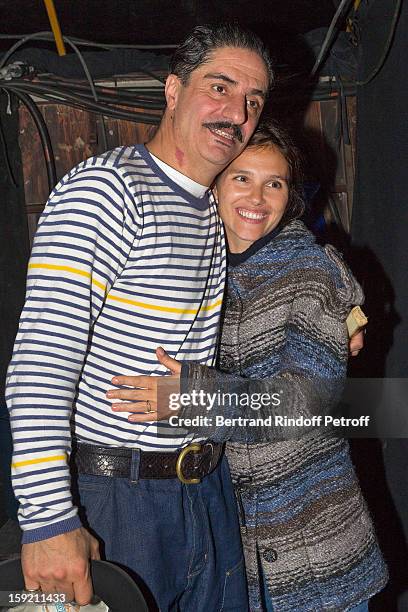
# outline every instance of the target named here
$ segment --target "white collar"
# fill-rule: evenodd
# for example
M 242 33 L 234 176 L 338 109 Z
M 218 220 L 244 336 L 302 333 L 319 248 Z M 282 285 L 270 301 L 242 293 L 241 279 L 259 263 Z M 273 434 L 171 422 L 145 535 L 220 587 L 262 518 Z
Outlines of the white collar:
M 193 180 L 172 167 L 158 158 L 149 151 L 149 153 L 155 162 L 169 178 L 183 189 L 195 197 L 200 198 L 204 197 L 209 189 L 209 187 L 201 184 Z

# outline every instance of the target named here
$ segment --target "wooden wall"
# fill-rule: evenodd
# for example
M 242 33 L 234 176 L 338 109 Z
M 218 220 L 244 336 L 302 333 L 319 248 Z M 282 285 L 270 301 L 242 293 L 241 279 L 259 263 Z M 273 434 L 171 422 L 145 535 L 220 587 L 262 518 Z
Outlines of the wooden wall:
M 46 123 L 50 136 L 55 157 L 58 180 L 73 167 L 84 160 L 96 154 L 103 152 L 104 148 L 101 144 L 101 117 L 93 113 L 54 103 L 40 102 L 38 104 Z M 48 182 L 44 155 L 40 139 L 35 125 L 26 107 L 21 105 L 19 111 L 19 142 L 22 156 L 26 205 L 30 238 L 32 239 L 40 215 L 48 197 Z M 140 143 L 146 142 L 155 126 L 105 117 L 104 119 L 108 150 L 121 145 Z
M 356 118 L 355 97 L 347 97 L 347 104 L 349 129 L 352 145 L 347 145 L 338 139 L 339 104 L 337 98 L 321 101 L 314 101 L 309 104 L 302 119 L 303 129 L 302 139 L 311 178 L 320 182 L 324 200 L 324 215 L 327 220 L 333 219 L 333 206 L 329 206 L 330 199 L 337 206 L 344 230 L 348 232 L 350 228 L 354 174 L 355 128 Z M 93 155 L 101 152 L 105 149 L 101 143 L 101 116 L 57 103 L 39 102 L 38 105 L 45 119 L 50 135 L 56 162 L 58 180 L 76 164 Z M 30 237 L 32 238 L 40 214 L 48 197 L 48 187 L 45 161 L 40 139 L 36 128 L 27 109 L 21 105 L 19 114 L 20 118 L 19 141 L 22 154 L 26 204 Z M 155 126 L 104 117 L 108 149 L 121 145 L 141 143 L 148 141 Z

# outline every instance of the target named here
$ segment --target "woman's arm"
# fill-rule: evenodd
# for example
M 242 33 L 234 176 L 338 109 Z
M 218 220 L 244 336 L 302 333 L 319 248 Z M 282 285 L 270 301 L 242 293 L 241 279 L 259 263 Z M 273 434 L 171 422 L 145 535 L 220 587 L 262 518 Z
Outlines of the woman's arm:
M 225 373 L 195 363 L 184 365 L 182 375 L 182 391 L 192 396 L 204 391 L 204 397 L 218 398 L 212 410 L 208 410 L 208 405 L 198 406 L 191 404 L 180 408 L 180 417 L 186 419 L 207 415 L 213 419 L 195 419 L 194 432 L 219 441 L 228 439 L 243 442 L 258 442 L 296 437 L 310 431 L 310 427 L 301 427 L 299 417 L 310 419 L 314 426 L 324 425 L 326 417 L 331 414 L 338 404 L 346 371 L 348 351 L 348 339 L 345 321 L 351 305 L 362 302 L 362 292 L 343 260 L 331 246 L 322 255 L 324 265 L 308 268 L 302 275 L 302 282 L 296 286 L 295 294 L 286 324 L 286 339 L 284 349 L 280 355 L 279 366 L 274 376 L 260 380 L 256 380 Z M 298 419 L 294 425 L 293 419 Z
M 146 411 L 147 406 L 156 411 L 158 406 L 157 420 L 177 416 L 177 423 L 198 434 L 219 441 L 231 439 L 235 441 L 256 442 L 283 439 L 301 435 L 311 428 L 288 424 L 287 419 L 303 418 L 312 419 L 315 426 L 334 409 L 339 398 L 345 373 L 348 351 L 348 342 L 345 321 L 351 305 L 363 302 L 361 290 L 341 258 L 331 246 L 322 255 L 325 266 L 309 267 L 302 275 L 302 283 L 297 283 L 286 326 L 286 342 L 280 357 L 280 365 L 274 376 L 259 380 L 227 373 L 196 363 L 184 363 L 180 378 L 181 364 L 159 349 L 158 358 L 173 374 L 169 377 L 117 377 L 112 382 L 117 385 L 139 386 L 139 389 L 119 389 L 108 391 L 108 397 L 131 401 L 127 404 L 113 404 L 113 410 L 139 413 L 128 416 L 131 421 L 151 420 L 152 414 Z M 169 403 L 178 411 L 169 410 Z

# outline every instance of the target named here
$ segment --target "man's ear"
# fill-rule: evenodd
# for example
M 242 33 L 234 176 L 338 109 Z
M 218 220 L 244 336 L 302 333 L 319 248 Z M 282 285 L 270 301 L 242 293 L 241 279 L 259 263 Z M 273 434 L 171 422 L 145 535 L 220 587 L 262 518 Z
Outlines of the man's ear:
M 174 74 L 170 74 L 166 79 L 165 90 L 165 96 L 168 110 L 174 110 L 177 104 L 178 95 L 182 84 L 178 76 Z

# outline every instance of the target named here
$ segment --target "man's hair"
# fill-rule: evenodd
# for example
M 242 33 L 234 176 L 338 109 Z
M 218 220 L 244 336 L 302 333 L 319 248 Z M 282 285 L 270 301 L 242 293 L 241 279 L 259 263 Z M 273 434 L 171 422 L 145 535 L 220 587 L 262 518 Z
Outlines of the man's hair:
M 303 215 L 305 209 L 303 183 L 302 156 L 299 149 L 294 143 L 289 133 L 277 122 L 270 118 L 263 118 L 248 143 L 247 149 L 269 148 L 276 149 L 282 154 L 288 164 L 289 174 L 288 180 L 289 192 L 288 202 L 281 223 L 286 224 L 290 221 Z
M 212 53 L 217 49 L 228 47 L 248 49 L 258 54 L 263 61 L 267 70 L 269 88 L 273 82 L 273 74 L 269 52 L 260 38 L 252 32 L 243 28 L 236 23 L 223 23 L 213 26 L 207 25 L 197 26 L 176 50 L 170 62 L 170 73 L 174 74 L 179 77 L 183 85 L 187 85 L 192 72 L 203 64 L 211 60 Z

